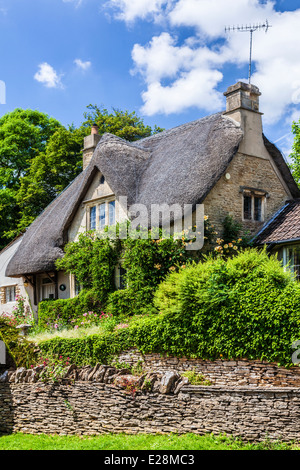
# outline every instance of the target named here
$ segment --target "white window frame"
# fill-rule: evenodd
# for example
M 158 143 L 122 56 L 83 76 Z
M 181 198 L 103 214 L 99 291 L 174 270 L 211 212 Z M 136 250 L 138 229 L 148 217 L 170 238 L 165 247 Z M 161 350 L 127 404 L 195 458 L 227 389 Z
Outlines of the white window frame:
M 100 231 L 104 229 L 106 227 L 115 225 L 117 221 L 116 218 L 116 201 L 115 196 L 110 196 L 112 197 L 106 197 L 93 201 L 89 201 L 87 205 L 87 230 L 93 230 Z M 91 229 L 90 222 L 91 224 L 90 216 L 90 212 L 93 207 L 96 207 L 96 225 L 95 229 Z M 105 225 L 101 226 L 100 225 L 100 208 L 104 203 L 105 205 Z M 114 208 L 115 206 L 114 215 L 114 223 L 110 224 L 109 215 L 109 211 L 110 203 L 111 203 L 114 202 Z
M 293 250 L 293 251 L 297 249 L 299 252 L 299 258 L 300 256 L 300 245 L 289 245 L 291 246 L 287 246 L 283 247 L 282 256 L 282 261 L 285 271 L 290 271 L 293 275 L 296 274 L 296 279 L 300 281 L 300 264 L 298 265 L 297 265 L 290 263 L 291 260 L 289 256 L 289 250 Z M 299 269 L 294 269 L 297 268 Z

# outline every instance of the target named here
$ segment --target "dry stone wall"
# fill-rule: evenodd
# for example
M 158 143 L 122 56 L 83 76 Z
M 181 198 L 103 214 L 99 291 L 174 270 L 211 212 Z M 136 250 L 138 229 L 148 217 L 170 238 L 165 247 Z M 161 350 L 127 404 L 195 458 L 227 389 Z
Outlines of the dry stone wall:
M 72 365 L 57 383 L 50 383 L 43 377 L 43 368 L 9 370 L 0 376 L 0 434 L 16 432 L 30 433 L 95 435 L 106 433 L 194 433 L 199 434 L 212 433 L 226 433 L 250 441 L 260 441 L 266 439 L 300 442 L 300 402 L 299 369 L 295 367 L 289 370 L 259 361 L 208 361 L 160 356 L 156 354 L 142 356 L 137 350 L 124 351 L 117 359 L 124 364 L 123 369 L 105 365 L 88 366 L 81 368 Z M 211 381 L 212 385 L 192 385 L 182 373 L 188 370 L 196 371 Z M 125 368 L 124 363 L 141 371 L 139 375 L 132 374 L 133 369 Z
M 106 433 L 186 433 L 190 432 L 198 434 L 213 433 L 226 433 L 251 441 L 260 441 L 265 439 L 291 441 L 299 442 L 300 430 L 300 389 L 290 388 L 264 388 L 238 387 L 234 388 L 211 386 L 184 386 L 178 394 L 145 393 L 139 392 L 134 396 L 127 393 L 121 388 L 111 384 L 83 382 L 79 381 L 71 385 L 36 383 L 0 383 L 0 433 L 22 432 L 29 433 L 96 435 Z
M 172 369 L 181 374 L 187 371 L 193 370 L 203 375 L 215 385 L 222 386 L 262 386 L 267 387 L 271 386 L 282 387 L 300 387 L 300 367 L 296 366 L 287 369 L 283 367 L 279 367 L 276 363 L 272 363 L 254 360 L 250 361 L 246 359 L 232 360 L 223 360 L 221 359 L 213 361 L 198 359 L 182 358 L 162 356 L 158 354 L 141 354 L 138 350 L 132 349 L 124 352 L 117 357 L 117 361 L 132 367 L 140 364 L 146 372 L 155 370 L 161 372 Z

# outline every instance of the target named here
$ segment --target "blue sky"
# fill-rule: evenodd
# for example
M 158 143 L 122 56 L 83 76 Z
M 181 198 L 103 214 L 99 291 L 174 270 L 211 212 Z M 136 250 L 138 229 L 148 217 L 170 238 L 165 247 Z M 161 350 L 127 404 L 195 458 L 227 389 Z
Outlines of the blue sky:
M 248 80 L 249 33 L 225 33 L 224 26 L 269 21 L 272 26 L 267 33 L 260 31 L 254 32 L 253 55 L 254 62 L 252 82 L 260 88 L 265 134 L 288 156 L 292 143 L 291 123 L 300 118 L 300 5 L 294 0 L 263 1 L 255 0 L 0 0 L 0 80 L 6 84 L 6 104 L 0 104 L 0 116 L 18 107 L 37 109 L 56 118 L 64 124 L 80 124 L 89 103 L 138 112 L 146 124 L 169 128 L 224 109 L 225 104 L 224 91 L 238 80 Z

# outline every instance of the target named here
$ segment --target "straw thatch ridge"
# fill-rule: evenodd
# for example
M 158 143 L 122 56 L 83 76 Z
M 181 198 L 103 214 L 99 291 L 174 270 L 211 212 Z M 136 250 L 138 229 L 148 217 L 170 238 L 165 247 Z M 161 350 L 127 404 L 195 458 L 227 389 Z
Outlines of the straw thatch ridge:
M 63 249 L 68 239 L 68 229 L 97 171 L 104 175 L 116 198 L 126 195 L 129 206 L 135 203 L 147 205 L 148 211 L 151 204 L 190 204 L 194 206 L 202 201 L 224 173 L 237 151 L 244 134 L 240 126 L 221 112 L 213 115 L 194 121 L 132 143 L 110 134 L 103 135 L 88 166 L 42 213 L 31 225 L 23 236 L 20 246 L 8 265 L 6 272 L 7 276 L 18 276 L 55 270 L 55 260 L 63 256 Z M 287 183 L 294 187 L 285 168 L 283 157 L 271 149 L 277 159 L 277 165 Z

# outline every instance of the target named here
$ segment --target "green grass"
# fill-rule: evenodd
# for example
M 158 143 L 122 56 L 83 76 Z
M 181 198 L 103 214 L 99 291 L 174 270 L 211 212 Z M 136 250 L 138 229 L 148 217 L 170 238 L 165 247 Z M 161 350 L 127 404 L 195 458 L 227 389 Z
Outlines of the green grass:
M 278 442 L 271 443 L 267 438 L 264 442 L 258 444 L 244 443 L 237 439 L 224 435 L 217 435 L 209 434 L 202 436 L 192 434 L 178 435 L 174 434 L 166 435 L 158 435 L 140 434 L 136 435 L 118 434 L 109 434 L 98 436 L 74 436 L 46 435 L 42 434 L 36 435 L 18 433 L 9 435 L 0 436 L 0 450 L 109 450 L 289 450 L 296 449 L 294 445 Z

